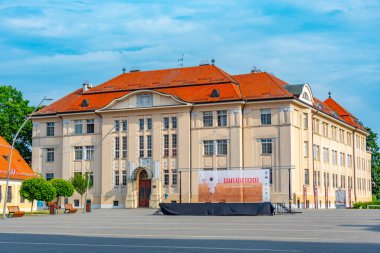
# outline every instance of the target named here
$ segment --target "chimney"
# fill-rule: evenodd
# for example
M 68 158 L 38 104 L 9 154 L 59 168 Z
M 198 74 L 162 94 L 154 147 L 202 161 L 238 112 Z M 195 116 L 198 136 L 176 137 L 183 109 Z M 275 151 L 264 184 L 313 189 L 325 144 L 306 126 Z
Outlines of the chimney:
M 90 84 L 88 80 L 85 80 L 82 86 L 83 88 L 83 92 L 85 92 L 90 89 L 92 88 L 92 84 Z

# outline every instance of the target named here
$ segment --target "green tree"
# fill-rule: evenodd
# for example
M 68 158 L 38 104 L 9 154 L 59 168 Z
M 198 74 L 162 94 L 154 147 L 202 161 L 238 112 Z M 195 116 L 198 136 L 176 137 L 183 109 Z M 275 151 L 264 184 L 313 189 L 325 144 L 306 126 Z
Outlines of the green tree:
M 69 180 L 73 186 L 76 192 L 81 195 L 81 207 L 83 204 L 83 196 L 86 192 L 87 188 L 87 183 L 88 185 L 88 189 L 91 189 L 93 185 L 93 184 L 92 180 L 89 180 L 88 177 L 88 173 L 87 173 L 83 175 L 78 173 L 79 174 L 76 174 Z M 89 181 L 89 185 L 88 183 Z
M 74 192 L 74 188 L 72 184 L 68 181 L 64 179 L 59 178 L 55 178 L 49 181 L 53 186 L 55 188 L 57 201 L 58 203 L 58 207 L 60 204 L 60 197 L 70 197 L 72 196 Z
M 372 192 L 379 200 L 380 196 L 380 151 L 379 147 L 377 143 L 378 137 L 377 133 L 373 132 L 370 128 L 366 128 L 369 134 L 367 137 L 367 150 L 368 150 L 372 153 L 371 166 L 371 170 L 372 176 L 371 174 L 372 180 Z
M 0 85 L 0 135 L 4 138 L 10 143 L 12 143 L 13 136 L 14 136 L 25 119 L 34 109 L 34 108 L 28 105 L 29 101 L 24 99 L 21 92 L 16 89 L 12 86 Z M 24 127 L 21 131 L 16 142 L 15 147 L 20 153 L 27 162 L 30 163 L 31 157 L 31 149 L 32 123 L 29 121 Z
M 34 200 L 46 201 L 50 201 L 54 199 L 56 195 L 56 192 L 54 187 L 48 182 L 43 178 L 32 178 L 24 181 L 22 183 L 20 190 L 20 195 L 31 202 L 32 202 L 31 209 L 31 213 L 33 213 L 33 210 Z

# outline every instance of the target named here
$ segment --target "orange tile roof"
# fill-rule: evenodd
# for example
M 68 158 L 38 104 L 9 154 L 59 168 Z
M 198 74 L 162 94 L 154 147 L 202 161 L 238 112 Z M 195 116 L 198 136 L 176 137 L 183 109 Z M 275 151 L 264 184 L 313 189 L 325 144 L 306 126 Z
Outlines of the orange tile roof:
M 34 172 L 28 165 L 16 149 L 13 150 L 12 158 L 11 171 L 15 173 L 11 173 L 10 177 L 11 179 L 22 180 L 34 177 L 38 177 L 37 176 Z M 8 158 L 9 160 L 11 146 L 4 138 L 0 136 L 0 178 L 6 179 L 7 175 L 8 167 L 9 163 Z
M 163 93 L 172 95 L 188 103 L 198 103 L 217 102 L 242 100 L 257 100 L 291 98 L 297 97 L 285 88 L 287 83 L 271 74 L 264 72 L 236 75 L 230 75 L 214 65 L 206 65 L 191 67 L 124 73 L 104 83 L 83 92 L 81 88 L 73 92 L 50 105 L 38 111 L 35 115 L 41 115 L 87 111 L 93 111 L 104 107 L 114 100 L 134 91 L 139 90 L 152 90 Z M 323 102 L 314 97 L 315 102 L 314 107 L 328 114 L 334 116 L 334 111 L 340 115 L 337 118 L 344 121 L 353 126 L 363 129 L 357 122 L 356 118 L 350 114 L 342 107 L 334 101 L 327 100 Z M 218 89 L 221 95 L 217 98 L 212 98 L 211 94 L 214 89 Z M 88 100 L 88 106 L 81 107 L 83 100 Z M 322 110 L 316 107 L 316 103 L 323 105 Z
M 359 123 L 358 119 L 349 112 L 333 99 L 330 97 L 323 102 L 330 107 L 346 122 L 351 125 L 360 129 L 364 131 L 366 131 L 364 127 Z
M 277 78 L 272 75 L 265 72 L 258 72 L 260 73 L 255 73 L 238 75 L 234 75 L 233 78 L 239 82 L 242 95 L 243 99 L 250 99 L 255 100 L 255 99 L 278 98 L 293 98 L 294 96 L 283 87 L 287 83 Z
M 85 92 L 88 93 L 103 92 L 112 91 L 146 89 L 166 87 L 164 88 L 191 85 L 197 85 L 221 83 L 230 83 L 235 81 L 230 76 L 216 66 L 210 65 L 202 66 L 168 69 L 160 70 L 144 71 L 125 73 L 118 76 Z

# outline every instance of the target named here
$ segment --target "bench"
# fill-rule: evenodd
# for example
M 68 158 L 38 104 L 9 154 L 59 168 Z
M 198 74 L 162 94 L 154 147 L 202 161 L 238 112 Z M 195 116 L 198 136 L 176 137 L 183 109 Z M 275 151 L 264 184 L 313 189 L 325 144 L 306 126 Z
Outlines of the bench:
M 65 208 L 64 213 L 76 213 L 78 209 L 74 208 L 73 208 L 72 204 L 65 204 L 64 206 Z
M 9 212 L 7 217 L 9 218 L 12 217 L 21 217 L 25 215 L 25 212 L 24 211 L 20 211 L 19 207 L 17 206 L 8 206 L 8 212 Z

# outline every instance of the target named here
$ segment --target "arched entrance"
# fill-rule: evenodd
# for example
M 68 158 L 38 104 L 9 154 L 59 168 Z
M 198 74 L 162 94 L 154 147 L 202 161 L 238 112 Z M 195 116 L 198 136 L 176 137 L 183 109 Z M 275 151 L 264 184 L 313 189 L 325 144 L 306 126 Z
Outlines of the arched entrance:
M 139 207 L 149 207 L 149 202 L 151 191 L 151 178 L 150 180 L 147 171 L 144 169 L 140 171 L 138 175 L 138 183 L 139 195 L 138 193 L 139 198 L 138 203 L 139 203 Z

